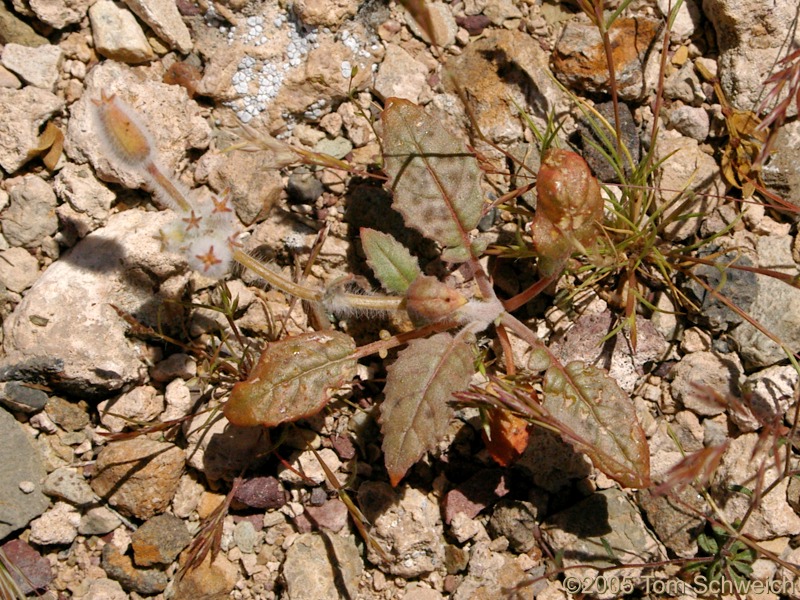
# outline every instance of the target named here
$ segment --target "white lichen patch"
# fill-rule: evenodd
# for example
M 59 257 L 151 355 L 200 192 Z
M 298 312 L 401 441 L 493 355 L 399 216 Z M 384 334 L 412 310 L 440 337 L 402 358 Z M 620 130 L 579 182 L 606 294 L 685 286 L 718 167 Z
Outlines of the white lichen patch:
M 367 34 L 357 22 L 347 23 L 337 32 L 304 24 L 293 12 L 288 12 L 274 3 L 264 3 L 254 8 L 254 14 L 243 16 L 233 24 L 221 21 L 217 13 L 211 10 L 205 14 L 206 23 L 219 31 L 230 50 L 238 55 L 234 60 L 235 70 L 229 74 L 229 93 L 224 104 L 233 110 L 241 123 L 248 123 L 269 109 L 290 79 L 296 80 L 309 63 L 309 57 L 313 51 L 322 48 L 340 48 L 333 53 L 344 59 L 338 61 L 336 67 L 346 85 L 355 70 L 365 73 L 375 72 L 375 56 L 382 54 L 383 47 L 378 38 Z M 330 110 L 324 98 L 309 107 L 303 111 L 303 119 L 316 121 Z M 289 125 L 299 114 L 286 116 L 285 122 Z

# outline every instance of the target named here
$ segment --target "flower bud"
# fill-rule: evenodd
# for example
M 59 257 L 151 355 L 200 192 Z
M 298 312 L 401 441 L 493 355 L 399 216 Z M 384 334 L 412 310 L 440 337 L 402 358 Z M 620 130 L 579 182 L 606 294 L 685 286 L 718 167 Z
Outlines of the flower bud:
M 457 291 L 432 276 L 419 275 L 411 284 L 406 293 L 406 309 L 412 320 L 423 322 L 433 322 L 452 315 L 457 310 L 467 303 L 467 299 Z

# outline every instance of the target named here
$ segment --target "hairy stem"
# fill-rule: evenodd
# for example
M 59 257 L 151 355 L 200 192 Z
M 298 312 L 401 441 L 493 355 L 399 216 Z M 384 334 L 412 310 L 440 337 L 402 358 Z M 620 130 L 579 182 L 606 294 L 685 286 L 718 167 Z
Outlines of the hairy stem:
M 156 163 L 150 162 L 145 167 L 146 172 L 152 179 L 156 186 L 164 192 L 164 194 L 174 201 L 179 208 L 187 213 L 191 211 L 192 207 L 183 194 L 173 183 L 171 179 L 161 172 Z
M 358 309 L 387 312 L 399 310 L 403 308 L 405 301 L 405 297 L 382 295 L 364 295 L 348 293 L 337 295 L 337 300 L 351 308 Z
M 265 265 L 240 249 L 235 249 L 232 258 L 268 282 L 272 286 L 303 300 L 320 302 L 322 299 L 323 295 L 319 290 L 315 290 L 296 283 L 284 277 L 280 274 L 270 269 Z
M 261 277 L 274 287 L 293 296 L 305 301 L 325 303 L 326 298 L 324 292 L 294 282 L 263 264 L 240 249 L 235 249 L 232 256 L 235 260 Z M 334 295 L 333 302 L 334 308 L 388 312 L 402 309 L 405 297 L 380 295 L 366 295 L 347 293 Z

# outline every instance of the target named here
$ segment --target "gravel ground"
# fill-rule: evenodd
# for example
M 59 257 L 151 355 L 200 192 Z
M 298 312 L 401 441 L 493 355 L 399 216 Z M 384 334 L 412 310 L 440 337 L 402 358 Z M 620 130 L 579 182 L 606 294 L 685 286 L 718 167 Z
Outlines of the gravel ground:
M 800 46 L 796 1 L 683 0 L 668 36 L 663 91 L 658 94 L 667 0 L 633 0 L 611 29 L 624 144 L 635 160 L 650 151 L 657 162 L 655 203 L 667 207 L 682 192 L 689 201 L 662 235 L 677 246 L 720 234 L 697 254 L 749 266 L 751 270 L 694 269 L 746 313 L 746 317 L 697 284 L 675 280 L 702 310 L 689 315 L 655 287 L 636 323 L 635 352 L 629 333 L 602 343 L 616 323 L 615 290 L 596 287 L 558 304 L 550 291 L 516 313 L 565 364 L 576 359 L 605 368 L 633 403 L 619 429 L 635 414 L 648 441 L 653 488 L 626 490 L 552 432 L 534 428 L 516 460 L 500 466 L 485 448 L 480 411 L 458 407 L 438 442 L 394 488 L 388 481 L 378 417 L 389 360 L 367 356 L 325 409 L 289 428 L 234 427 L 217 411 L 238 376 L 233 361 L 270 340 L 329 327 L 332 320 L 235 267 L 225 276 L 229 296 L 239 298 L 228 319 L 219 310 L 226 298 L 207 267 L 225 271 L 224 240 L 236 230 L 244 250 L 318 290 L 344 278 L 372 278 L 357 237 L 363 226 L 391 233 L 434 275 L 448 270 L 434 244 L 406 226 L 379 181 L 361 176 L 380 157 L 380 107 L 392 96 L 422 105 L 486 159 L 481 194 L 495 199 L 530 182 L 519 165 L 538 171 L 539 147 L 518 106 L 543 130 L 551 113 L 564 123 L 558 138 L 584 155 L 599 180 L 613 185 L 617 174 L 587 140 L 592 134 L 576 103 L 580 96 L 613 122 L 603 44 L 594 25 L 569 1 L 461 0 L 428 5 L 439 49 L 400 5 L 375 0 L 255 1 L 124 0 L 16 0 L 0 5 L 0 313 L 3 320 L 0 384 L 0 541 L 5 558 L 26 575 L 21 590 L 45 598 L 379 599 L 636 597 L 658 598 L 732 597 L 678 570 L 727 542 L 709 524 L 744 519 L 748 544 L 728 546 L 727 568 L 745 571 L 752 598 L 798 597 L 800 498 L 794 449 L 774 442 L 791 432 L 799 377 L 782 347 L 800 351 L 800 290 L 758 272 L 766 268 L 796 278 L 800 254 L 795 217 L 763 205 L 766 194 L 800 206 L 800 128 L 792 105 L 761 176 L 766 190 L 747 201 L 729 163 L 731 116 L 755 109 L 766 96 L 776 62 Z M 178 212 L 145 162 L 227 217 L 201 236 L 221 239 L 184 257 L 169 250 Z M 666 496 L 655 489 L 685 455 L 695 453 L 712 464 L 709 487 L 672 486 Z M 124 151 L 102 131 L 114 97 L 129 105 L 135 127 L 151 132 Z M 331 323 L 363 344 L 409 326 L 399 318 L 347 316 Z M 493 262 L 497 293 L 510 298 L 537 280 L 531 260 Z M 493 210 L 478 224 L 478 238 L 489 244 L 511 240 L 518 227 L 512 214 Z M 362 173 L 350 174 L 337 163 L 299 166 L 283 144 L 344 160 Z M 215 541 L 215 553 L 178 577 L 197 553 L 197 540 Z M 470 137 L 468 111 L 486 140 Z M 522 207 L 536 203 L 528 191 L 516 200 Z M 520 365 L 529 357 L 512 337 Z M 369 544 L 359 524 L 369 523 Z

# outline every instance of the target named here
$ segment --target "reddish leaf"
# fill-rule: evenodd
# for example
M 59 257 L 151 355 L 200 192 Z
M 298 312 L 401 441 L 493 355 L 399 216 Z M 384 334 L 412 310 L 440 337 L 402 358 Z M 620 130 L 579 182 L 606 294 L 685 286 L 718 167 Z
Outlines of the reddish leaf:
M 453 393 L 467 389 L 474 370 L 471 349 L 466 342 L 447 333 L 440 333 L 430 338 L 413 340 L 398 356 L 397 360 L 389 367 L 385 391 L 385 399 L 381 406 L 381 421 L 384 438 L 382 446 L 391 483 L 394 487 L 403 478 L 409 468 L 419 460 L 425 452 L 432 450 L 443 436 L 453 411 L 449 403 Z
M 551 149 L 545 153 L 537 178 L 537 212 L 531 223 L 531 231 L 534 245 L 538 254 L 540 271 L 546 276 L 558 274 L 569 256 L 581 247 L 589 244 L 598 234 L 598 226 L 602 221 L 604 205 L 600 192 L 600 187 L 585 161 L 576 153 L 563 150 Z
M 426 113 L 424 109 L 406 100 L 390 98 L 382 115 L 384 131 L 384 166 L 394 194 L 393 207 L 401 213 L 406 224 L 445 247 L 443 259 L 461 263 L 471 257 L 469 232 L 476 227 L 482 215 L 483 201 L 480 185 L 480 172 L 476 159 L 459 139 L 442 127 L 440 118 Z
M 641 488 L 648 487 L 650 480 L 649 449 L 645 435 L 636 417 L 633 403 L 628 396 L 606 372 L 591 365 L 576 361 L 564 367 L 554 365 L 547 370 L 543 383 L 544 398 L 542 404 L 564 439 L 578 451 L 587 454 L 599 470 L 626 487 Z
M 233 425 L 273 427 L 281 423 L 294 421 L 318 413 L 330 400 L 330 390 L 339 386 L 354 376 L 356 361 L 352 357 L 356 347 L 352 338 L 344 333 L 333 331 L 304 334 L 268 344 L 248 380 L 235 385 L 222 411 Z
M 491 407 L 487 409 L 489 420 L 489 439 L 484 431 L 483 436 L 487 449 L 494 460 L 501 466 L 508 466 L 519 458 L 527 447 L 530 435 L 530 425 L 529 421 L 500 408 Z
M 663 495 L 673 491 L 678 491 L 688 485 L 698 482 L 703 486 L 707 485 L 712 479 L 729 445 L 730 440 L 725 440 L 722 444 L 707 447 L 686 456 L 670 469 L 665 480 L 652 491 L 653 495 Z
M 32 153 L 41 154 L 43 162 L 47 168 L 51 171 L 55 169 L 63 151 L 64 135 L 62 131 L 50 120 L 46 125 L 45 129 L 39 137 L 37 146 Z

